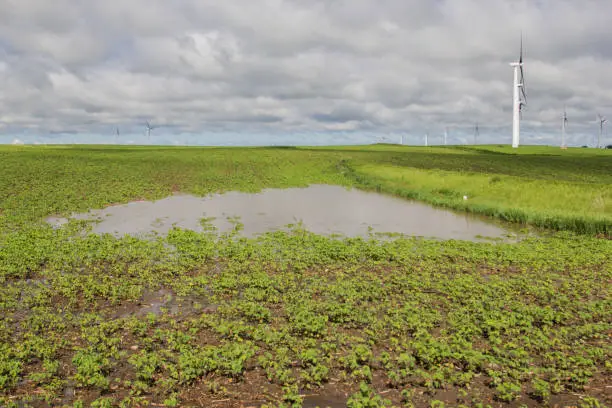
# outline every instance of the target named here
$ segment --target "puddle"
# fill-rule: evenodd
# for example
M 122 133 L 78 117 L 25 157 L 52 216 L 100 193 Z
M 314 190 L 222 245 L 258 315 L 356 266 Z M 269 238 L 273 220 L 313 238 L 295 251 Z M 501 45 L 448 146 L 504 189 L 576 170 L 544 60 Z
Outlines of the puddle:
M 177 296 L 171 290 L 165 289 L 154 291 L 146 290 L 140 300 L 136 303 L 129 303 L 121 307 L 114 309 L 113 318 L 123 318 L 135 316 L 141 317 L 150 314 L 157 316 L 164 314 L 175 316 L 185 316 L 197 313 L 214 313 L 218 306 L 209 304 L 203 298 L 195 296 Z
M 149 291 L 145 292 L 141 301 L 142 306 L 137 310 L 130 314 L 137 316 L 145 316 L 151 313 L 159 317 L 162 313 L 162 307 L 167 310 L 168 313 L 173 315 L 178 313 L 179 306 L 170 290 L 162 289 L 153 293 Z
M 304 228 L 317 234 L 367 237 L 372 233 L 388 233 L 444 239 L 479 240 L 483 237 L 492 238 L 505 238 L 509 233 L 495 224 L 469 214 L 460 214 L 419 203 L 376 193 L 328 185 L 313 185 L 307 188 L 269 189 L 256 194 L 235 192 L 199 197 L 188 195 L 175 195 L 153 202 L 139 201 L 74 215 L 74 219 L 99 221 L 92 226 L 95 233 L 109 233 L 118 237 L 128 234 L 141 236 L 151 234 L 165 235 L 173 226 L 204 232 L 201 222 L 204 218 L 220 232 L 230 232 L 234 228 L 233 217 L 244 226 L 240 234 L 251 237 L 270 231 L 286 229 L 288 225 L 301 222 Z M 46 220 L 57 227 L 65 223 L 66 219 L 51 217 Z

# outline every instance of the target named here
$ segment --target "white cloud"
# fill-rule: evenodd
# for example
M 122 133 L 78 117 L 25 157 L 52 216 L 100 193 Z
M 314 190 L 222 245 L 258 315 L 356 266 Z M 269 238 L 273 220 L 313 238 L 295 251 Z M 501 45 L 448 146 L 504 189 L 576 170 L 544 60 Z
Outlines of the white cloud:
M 116 124 L 140 141 L 145 119 L 166 126 L 151 137 L 170 141 L 180 132 L 302 135 L 307 143 L 309 135 L 343 130 L 380 133 L 405 132 L 419 141 L 426 129 L 439 136 L 445 125 L 454 127 L 456 135 L 469 136 L 474 122 L 481 123 L 483 141 L 510 140 L 511 69 L 508 64 L 517 57 L 520 30 L 525 33 L 525 67 L 529 106 L 524 112 L 524 137 L 527 142 L 548 141 L 557 136 L 563 104 L 567 108 L 576 144 L 597 131 L 593 120 L 597 111 L 612 116 L 612 50 L 608 42 L 612 34 L 607 16 L 612 15 L 612 2 L 605 0 L 539 0 L 261 0 L 237 0 L 233 2 L 141 0 L 92 0 L 87 2 L 32 0 L 0 0 L 0 108 L 1 134 L 33 133 L 39 139 L 70 141 L 75 138 L 113 142 Z M 48 131 L 71 136 L 50 138 Z

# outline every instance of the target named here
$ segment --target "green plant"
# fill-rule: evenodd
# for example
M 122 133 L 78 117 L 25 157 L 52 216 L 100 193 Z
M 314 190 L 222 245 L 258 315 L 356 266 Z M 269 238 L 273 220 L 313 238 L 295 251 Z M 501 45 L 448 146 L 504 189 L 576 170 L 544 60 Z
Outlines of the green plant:
M 581 403 L 581 408 L 599 408 L 602 406 L 601 405 L 598 399 L 593 397 L 587 396 L 585 397 L 584 397 Z
M 391 405 L 390 401 L 383 399 L 380 395 L 376 395 L 372 389 L 365 383 L 361 382 L 359 386 L 359 391 L 355 393 L 350 396 L 347 402 L 347 408 L 376 408 L 387 407 Z
M 533 394 L 536 398 L 542 401 L 547 401 L 551 394 L 551 388 L 549 383 L 543 380 L 539 379 L 534 379 L 532 382 Z
M 86 350 L 83 350 L 76 353 L 72 360 L 73 363 L 76 367 L 77 372 L 74 377 L 75 381 L 84 386 L 94 386 L 103 389 L 107 389 L 109 385 L 109 381 L 106 375 L 110 362 L 108 358 L 98 353 Z
M 504 382 L 496 387 L 497 395 L 496 393 L 496 398 L 500 400 L 500 401 L 509 402 L 513 401 L 518 398 L 521 391 L 521 386 L 517 384 L 509 382 Z
M 175 407 L 179 406 L 180 402 L 177 395 L 173 394 L 164 400 L 164 405 L 168 407 Z

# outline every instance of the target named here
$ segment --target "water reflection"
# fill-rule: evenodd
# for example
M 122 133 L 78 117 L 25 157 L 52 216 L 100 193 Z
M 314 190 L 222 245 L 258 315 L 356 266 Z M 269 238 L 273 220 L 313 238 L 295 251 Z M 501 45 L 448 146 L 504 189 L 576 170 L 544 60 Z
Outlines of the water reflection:
M 101 221 L 94 225 L 93 231 L 97 233 L 109 233 L 119 236 L 130 234 L 167 233 L 173 225 L 202 232 L 202 219 L 207 219 L 222 233 L 232 229 L 234 225 L 230 218 L 236 217 L 243 226 L 242 235 L 251 236 L 273 230 L 285 229 L 287 225 L 301 222 L 307 230 L 320 234 L 339 234 L 345 236 L 368 236 L 370 232 L 383 233 L 394 233 L 435 238 L 473 240 L 483 237 L 499 238 L 507 234 L 502 228 L 467 214 L 458 214 L 424 204 L 371 192 L 329 185 L 313 185 L 306 188 L 270 189 L 255 194 L 235 192 L 199 197 L 188 195 L 175 195 L 153 202 L 132 202 L 72 216 L 77 219 L 97 219 Z M 48 219 L 48 221 L 60 225 L 65 219 Z

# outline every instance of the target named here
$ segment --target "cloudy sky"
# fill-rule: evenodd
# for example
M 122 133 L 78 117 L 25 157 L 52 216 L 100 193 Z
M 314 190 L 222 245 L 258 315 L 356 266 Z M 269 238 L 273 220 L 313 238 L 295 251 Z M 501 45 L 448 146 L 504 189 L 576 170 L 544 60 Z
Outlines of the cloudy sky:
M 150 143 L 179 144 L 293 144 L 370 143 L 380 138 L 420 145 L 428 131 L 430 143 L 441 143 L 445 126 L 449 128 L 449 143 L 473 143 L 474 123 L 479 122 L 479 142 L 511 143 L 512 68 L 507 64 L 518 57 L 520 33 L 524 34 L 527 105 L 523 113 L 522 143 L 559 144 L 563 105 L 567 105 L 569 141 L 574 145 L 593 144 L 598 130 L 595 114 L 612 115 L 612 0 L 337 0 L 0 0 L 0 143 L 10 143 L 16 139 L 29 143 L 148 143 L 144 125 L 148 119 L 155 126 Z M 605 141 L 612 143 L 612 128 Z

